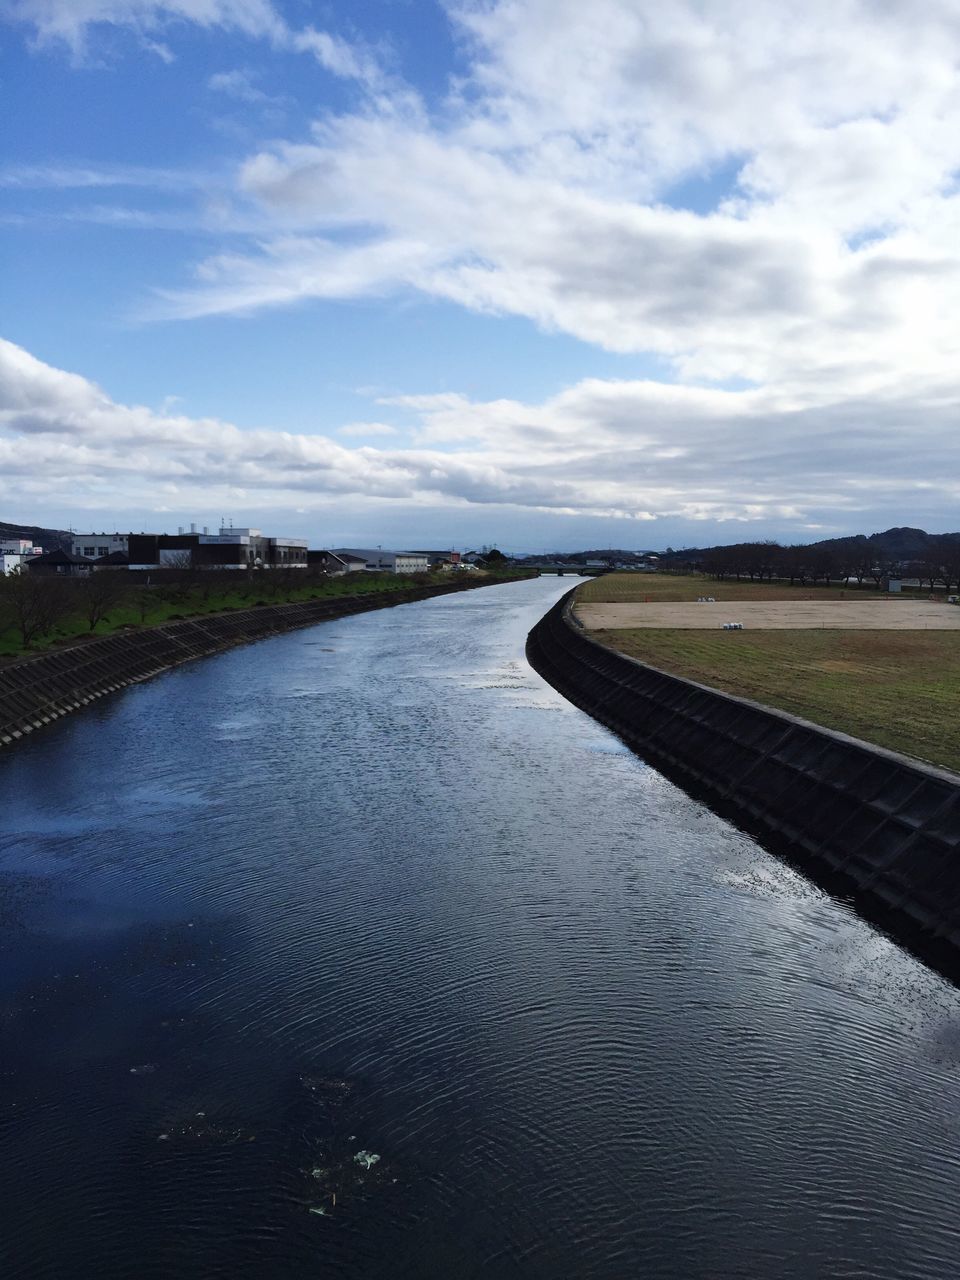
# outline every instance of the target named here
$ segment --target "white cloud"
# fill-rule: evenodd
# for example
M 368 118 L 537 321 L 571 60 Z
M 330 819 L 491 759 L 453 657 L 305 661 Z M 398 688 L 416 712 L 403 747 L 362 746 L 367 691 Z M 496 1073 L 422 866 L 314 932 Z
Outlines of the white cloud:
M 145 49 L 154 54 L 163 62 L 168 65 L 172 64 L 176 59 L 175 55 L 168 45 L 162 42 L 143 37 L 143 45 Z
M 207 82 L 209 88 L 236 100 L 251 104 L 270 104 L 279 100 L 266 93 L 255 84 L 253 76 L 248 72 L 238 69 L 232 71 L 216 73 L 210 76 Z
M 379 422 L 358 422 L 344 425 L 337 429 L 337 435 L 346 438 L 365 438 L 373 436 L 398 436 L 400 433 L 396 427 L 390 424 Z
M 311 53 L 323 68 L 339 78 L 358 80 L 371 89 L 377 89 L 386 83 L 378 57 L 372 51 L 357 44 L 353 44 L 334 34 L 308 27 L 302 31 L 290 33 L 290 46 L 298 51 Z
M 801 533 L 812 523 L 856 522 L 881 504 L 890 512 L 910 513 L 921 502 L 928 524 L 949 525 L 960 496 L 960 482 L 948 464 L 960 400 L 955 390 L 932 384 L 923 399 L 801 404 L 762 390 L 731 392 L 630 381 L 586 380 L 538 405 L 509 400 L 474 402 L 452 393 L 380 400 L 416 419 L 413 447 L 348 447 L 324 436 L 267 430 L 241 430 L 227 422 L 119 404 L 85 378 L 47 366 L 12 343 L 0 341 L 0 506 L 28 501 L 32 507 L 154 511 L 159 501 L 180 511 L 242 502 L 248 511 L 295 507 L 315 512 L 347 499 L 396 507 L 481 508 L 632 520 L 735 521 Z M 341 429 L 344 437 L 393 433 L 390 423 L 352 423 Z
M 117 187 L 126 187 L 178 192 L 207 184 L 210 176 L 178 170 L 126 165 L 79 166 L 75 165 L 15 165 L 0 170 L 0 188 L 31 190 L 72 190 Z
M 282 38 L 285 32 L 284 24 L 269 0 L 0 0 L 0 17 L 30 25 L 41 42 L 62 41 L 78 53 L 84 50 L 89 29 L 99 24 L 125 26 L 145 35 L 177 21 L 237 31 L 253 37 Z
M 98 27 L 123 27 L 137 34 L 143 47 L 169 64 L 176 56 L 168 44 L 151 38 L 155 33 L 186 23 L 240 33 L 249 37 L 268 40 L 276 49 L 311 54 L 324 69 L 339 78 L 355 80 L 371 91 L 388 86 L 378 52 L 362 43 L 352 43 L 339 35 L 308 26 L 301 29 L 291 27 L 271 0 L 0 0 L 0 20 L 22 24 L 32 29 L 39 44 L 64 43 L 79 60 L 87 54 L 90 35 Z M 240 71 L 211 76 L 209 86 L 248 102 L 270 100 Z
M 813 0 L 799 19 L 777 4 L 682 0 L 668 7 L 650 0 L 500 0 L 448 5 L 471 59 L 470 71 L 434 119 L 409 90 L 379 89 L 362 112 L 319 120 L 311 143 L 280 143 L 251 156 L 239 175 L 239 192 L 277 226 L 253 251 L 217 256 L 201 265 L 195 286 L 166 294 L 169 315 L 189 316 L 248 310 L 311 298 L 352 297 L 413 290 L 492 314 L 515 314 L 613 351 L 662 353 L 686 380 L 745 379 L 794 393 L 804 386 L 858 395 L 900 379 L 902 389 L 956 365 L 960 327 L 960 203 L 954 175 L 960 170 L 960 12 L 943 2 L 917 8 L 903 0 Z M 734 162 L 740 182 L 707 215 L 669 207 L 663 200 L 676 183 Z

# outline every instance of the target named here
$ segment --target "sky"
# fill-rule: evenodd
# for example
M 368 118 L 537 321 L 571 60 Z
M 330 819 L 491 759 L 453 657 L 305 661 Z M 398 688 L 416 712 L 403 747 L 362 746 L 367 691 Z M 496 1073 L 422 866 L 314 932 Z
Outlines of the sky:
M 166 530 L 227 520 L 328 545 L 657 549 L 769 538 L 799 542 L 908 524 L 939 532 L 960 528 L 960 5 L 946 0 L 809 0 L 794 12 L 780 0 L 220 0 L 0 0 L 0 519 L 60 527 Z

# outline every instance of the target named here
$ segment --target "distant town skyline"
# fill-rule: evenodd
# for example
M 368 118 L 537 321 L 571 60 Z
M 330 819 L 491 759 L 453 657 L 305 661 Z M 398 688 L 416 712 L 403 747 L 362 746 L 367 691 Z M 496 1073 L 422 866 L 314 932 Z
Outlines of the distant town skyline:
M 0 0 L 0 73 L 7 124 L 0 176 L 0 232 L 5 301 L 0 318 L 0 520 L 91 530 L 217 524 L 223 515 L 321 545 L 496 546 L 513 551 L 698 546 L 769 537 L 796 543 L 911 524 L 935 533 L 960 528 L 956 418 L 960 407 L 960 103 L 956 91 L 960 17 L 950 4 L 812 0 L 801 12 L 732 0 L 594 0 L 329 0 Z

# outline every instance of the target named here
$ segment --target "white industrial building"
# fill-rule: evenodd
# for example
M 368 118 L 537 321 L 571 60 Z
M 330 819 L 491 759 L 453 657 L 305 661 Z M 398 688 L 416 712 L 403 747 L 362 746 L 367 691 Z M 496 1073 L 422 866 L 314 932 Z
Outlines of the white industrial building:
M 93 560 L 116 553 L 128 555 L 129 535 L 117 532 L 111 533 L 99 533 L 77 534 L 72 535 L 71 549 L 74 556 Z
M 345 552 L 338 554 L 331 550 L 321 550 L 317 551 L 308 551 L 308 563 L 311 568 L 319 570 L 329 576 L 343 576 L 350 573 L 366 571 L 366 558 L 349 554 Z
M 29 560 L 42 555 L 42 548 L 25 539 L 18 539 L 0 539 L 0 575 L 5 575 L 19 570 L 26 567 Z
M 430 563 L 428 554 L 423 552 L 393 551 L 385 551 L 381 549 L 343 548 L 333 548 L 333 554 L 339 557 L 352 557 L 363 562 L 363 568 L 368 571 L 388 572 L 397 574 L 424 573 L 429 571 Z

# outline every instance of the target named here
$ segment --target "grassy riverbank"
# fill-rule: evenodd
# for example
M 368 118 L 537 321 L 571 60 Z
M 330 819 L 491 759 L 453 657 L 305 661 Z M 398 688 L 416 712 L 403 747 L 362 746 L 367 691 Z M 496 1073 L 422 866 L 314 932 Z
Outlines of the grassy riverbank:
M 661 669 L 782 710 L 901 753 L 960 772 L 960 637 L 957 632 L 906 630 L 747 630 L 740 632 L 632 627 L 590 632 L 600 642 Z M 585 601 L 688 600 L 709 593 L 723 600 L 827 598 L 840 601 L 839 588 L 794 589 L 776 584 L 761 586 L 651 575 L 639 583 L 626 575 L 611 575 L 583 585 L 577 598 Z M 854 589 L 846 591 L 846 599 L 868 596 Z M 894 601 L 877 608 L 896 608 Z
M 190 580 L 164 582 L 151 586 L 116 582 L 116 598 L 105 606 L 105 616 L 92 627 L 85 613 L 87 584 L 82 580 L 56 583 L 67 599 L 61 617 L 49 630 L 34 637 L 29 646 L 24 646 L 22 636 L 9 614 L 0 614 L 0 663 L 123 631 L 138 629 L 190 618 L 245 609 L 266 604 L 270 605 L 402 590 L 417 586 L 450 583 L 450 574 L 399 576 L 391 574 L 356 574 L 332 579 L 299 573 L 295 575 L 269 572 L 255 575 L 235 584 L 235 575 L 195 576 Z M 478 571 L 477 577 L 489 576 Z

